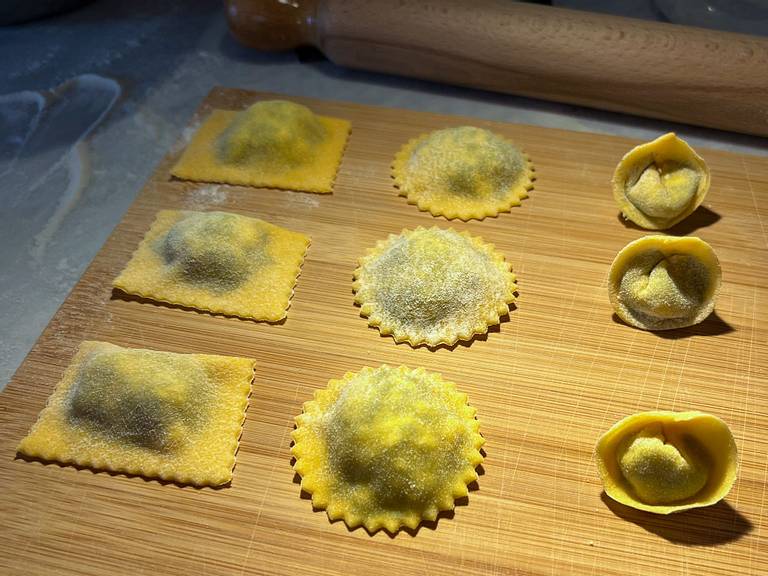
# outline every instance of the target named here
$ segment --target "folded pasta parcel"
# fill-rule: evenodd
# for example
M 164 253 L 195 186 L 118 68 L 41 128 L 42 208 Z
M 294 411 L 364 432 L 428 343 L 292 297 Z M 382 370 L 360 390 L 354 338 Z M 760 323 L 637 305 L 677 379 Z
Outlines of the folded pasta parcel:
M 617 315 L 630 325 L 651 331 L 675 329 L 694 325 L 704 320 L 714 309 L 721 283 L 721 270 L 718 258 L 709 244 L 696 237 L 675 237 L 659 235 L 650 235 L 631 242 L 621 250 L 612 263 L 609 275 L 609 299 Z
M 607 495 L 616 501 L 631 507 L 659 514 L 666 514 L 714 504 L 726 496 L 735 481 L 737 473 L 737 451 L 734 439 L 727 425 L 717 417 L 697 411 L 684 412 L 652 411 L 634 414 L 623 419 L 610 428 L 598 441 L 596 449 L 597 464 Z
M 454 509 L 454 499 L 468 496 L 468 485 L 478 478 L 475 468 L 484 461 L 480 450 L 484 442 L 475 416 L 476 410 L 467 404 L 467 397 L 438 374 L 419 369 L 383 365 L 377 368 L 366 367 L 356 373 L 347 373 L 341 380 L 331 380 L 326 389 L 317 391 L 313 400 L 305 402 L 303 413 L 297 417 L 292 452 L 295 457 L 294 469 L 302 476 L 301 488 L 311 494 L 314 507 L 325 509 L 331 520 L 343 519 L 350 528 L 362 525 L 371 533 L 383 528 L 393 533 L 404 527 L 414 529 L 424 520 L 436 520 L 439 511 Z
M 209 312 L 258 320 L 277 321 L 285 317 L 310 239 L 306 235 L 288 230 L 261 220 L 230 213 L 221 212 L 161 211 L 126 267 L 113 283 L 115 287 L 129 294 Z
M 686 218 L 702 203 L 710 187 L 710 171 L 703 159 L 683 140 L 672 133 L 668 133 L 651 142 L 635 147 L 624 156 L 616 168 L 612 183 L 614 197 L 625 218 L 646 229 L 661 230 L 669 228 Z
M 220 485 L 231 481 L 240 436 L 252 383 L 255 363 L 252 359 L 199 354 L 179 354 L 149 350 L 124 348 L 104 342 L 86 341 L 81 346 L 30 432 L 19 444 L 18 452 L 29 457 L 86 467 L 197 485 Z
M 177 164 L 170 170 L 173 176 L 186 180 L 278 188 L 321 193 L 331 193 L 350 130 L 350 123 L 345 120 L 317 115 L 305 106 L 282 100 L 257 102 L 243 111 L 214 110 L 196 133 Z

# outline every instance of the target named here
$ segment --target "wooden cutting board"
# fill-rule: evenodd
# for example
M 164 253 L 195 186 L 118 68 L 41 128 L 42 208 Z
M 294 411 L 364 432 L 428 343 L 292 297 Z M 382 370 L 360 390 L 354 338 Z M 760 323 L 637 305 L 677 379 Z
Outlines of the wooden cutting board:
M 0 398 L 0 572 L 7 574 L 585 574 L 767 574 L 768 536 L 763 531 L 768 446 L 767 237 L 768 162 L 760 158 L 700 149 L 712 170 L 713 187 L 704 205 L 672 232 L 699 235 L 714 247 L 722 263 L 724 284 L 715 314 L 698 326 L 667 333 L 647 333 L 614 320 L 605 287 L 609 265 L 619 248 L 646 233 L 621 222 L 608 185 L 615 165 L 634 142 L 623 138 L 291 97 L 320 113 L 350 119 L 354 127 L 332 196 L 172 181 L 168 172 L 182 145 L 166 157 L 45 331 Z M 200 489 L 17 459 L 14 447 L 31 426 L 81 340 L 100 339 L 127 346 L 254 357 L 259 363 L 232 486 L 221 489 Z M 290 432 L 303 403 L 332 377 L 382 363 L 424 366 L 457 383 L 477 408 L 487 455 L 476 490 L 457 509 L 414 533 L 374 534 L 331 522 L 303 496 L 291 467 Z M 226 318 L 118 297 L 109 289 L 159 209 L 227 209 L 311 234 L 312 242 L 286 322 L 274 325 Z M 495 244 L 513 265 L 519 280 L 518 306 L 489 334 L 450 349 L 413 349 L 369 328 L 353 303 L 351 281 L 357 258 L 387 234 L 421 225 L 464 229 Z M 595 439 L 613 423 L 631 412 L 658 408 L 709 411 L 728 422 L 740 448 L 740 477 L 727 499 L 714 507 L 662 518 L 623 507 L 604 497 L 592 457 Z M 404 141 L 426 131 L 469 122 L 510 136 L 532 155 L 539 176 L 529 199 L 510 213 L 482 221 L 450 222 L 419 211 L 394 192 L 389 163 Z M 201 106 L 196 123 L 213 108 L 239 109 L 270 95 L 216 88 Z

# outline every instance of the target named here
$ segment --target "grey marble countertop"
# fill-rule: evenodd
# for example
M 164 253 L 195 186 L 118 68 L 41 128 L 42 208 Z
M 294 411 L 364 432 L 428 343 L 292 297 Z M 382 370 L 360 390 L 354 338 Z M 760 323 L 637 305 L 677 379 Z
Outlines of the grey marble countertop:
M 229 37 L 220 1 L 188 0 L 101 0 L 69 14 L 24 25 L 0 29 L 0 94 L 0 236 L 0 389 L 4 386 L 167 150 L 176 142 L 202 98 L 216 85 L 469 116 L 495 120 L 650 139 L 665 131 L 675 130 L 694 145 L 766 155 L 765 141 L 750 137 L 647 120 L 581 108 L 342 69 L 322 59 L 301 62 L 295 54 L 260 54 L 242 47 Z

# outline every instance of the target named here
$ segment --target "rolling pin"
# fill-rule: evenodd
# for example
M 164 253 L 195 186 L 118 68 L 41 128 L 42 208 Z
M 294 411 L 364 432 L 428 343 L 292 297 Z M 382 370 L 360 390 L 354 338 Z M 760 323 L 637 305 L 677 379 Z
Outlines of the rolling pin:
M 331 61 L 341 66 L 415 77 L 436 81 L 763 136 L 768 136 L 768 39 L 760 37 L 500 0 L 226 0 L 227 18 L 233 35 L 245 44 L 264 51 L 286 50 L 307 45 L 318 47 Z

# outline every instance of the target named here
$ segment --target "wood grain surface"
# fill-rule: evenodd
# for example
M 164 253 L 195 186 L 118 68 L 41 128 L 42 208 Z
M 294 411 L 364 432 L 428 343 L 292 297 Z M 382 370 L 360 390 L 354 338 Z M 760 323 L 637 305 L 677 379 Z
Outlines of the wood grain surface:
M 182 145 L 167 156 L 67 299 L 0 398 L 0 571 L 4 574 L 603 574 L 767 574 L 768 546 L 763 529 L 768 451 L 767 304 L 768 163 L 763 159 L 699 149 L 711 168 L 713 185 L 704 205 L 671 232 L 699 235 L 714 247 L 722 263 L 724 284 L 715 314 L 697 327 L 649 334 L 614 320 L 605 287 L 609 264 L 619 249 L 646 232 L 621 223 L 611 195 L 610 180 L 615 164 L 634 142 L 621 138 L 296 98 L 318 112 L 352 120 L 353 130 L 332 196 L 172 181 L 168 172 Z M 201 489 L 21 460 L 15 451 L 83 339 L 100 339 L 126 346 L 255 357 L 259 363 L 232 486 L 220 489 Z M 414 532 L 370 534 L 329 520 L 302 494 L 291 466 L 290 437 L 294 417 L 314 391 L 345 372 L 383 363 L 424 366 L 457 383 L 477 408 L 487 455 L 477 487 L 454 511 Z M 279 324 L 256 323 L 143 302 L 113 294 L 110 286 L 160 209 L 227 209 L 308 233 L 313 239 L 286 322 Z M 449 349 L 410 348 L 370 329 L 353 304 L 351 281 L 357 258 L 387 234 L 420 225 L 464 229 L 495 244 L 513 265 L 520 281 L 517 307 L 487 335 Z M 707 411 L 726 420 L 740 449 L 740 477 L 727 499 L 714 507 L 666 517 L 650 515 L 612 503 L 603 494 L 591 453 L 599 434 L 628 413 L 656 408 Z M 402 143 L 424 131 L 469 123 L 490 128 L 516 140 L 532 157 L 539 175 L 530 198 L 510 213 L 483 221 L 451 222 L 420 212 L 395 193 L 388 164 Z M 213 108 L 239 109 L 267 95 L 216 88 L 201 107 L 196 123 Z
M 281 0 L 226 0 L 229 28 L 237 39 L 260 50 L 284 50 L 304 45 L 315 45 L 335 64 L 345 66 L 491 90 L 763 136 L 768 136 L 768 116 L 764 97 L 768 89 L 768 38 L 521 2 L 505 0 L 313 0 L 290 2 Z

